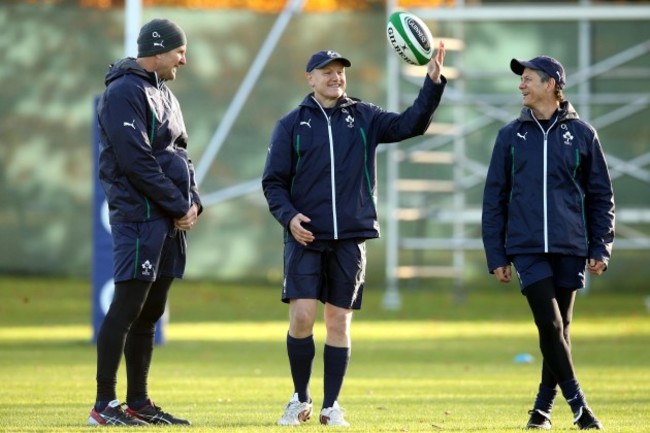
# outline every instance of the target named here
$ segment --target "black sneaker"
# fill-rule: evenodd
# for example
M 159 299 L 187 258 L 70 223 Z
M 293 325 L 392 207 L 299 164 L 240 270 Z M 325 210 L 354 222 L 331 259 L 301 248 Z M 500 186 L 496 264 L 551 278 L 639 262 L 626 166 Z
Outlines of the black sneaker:
M 166 424 L 187 425 L 191 425 L 190 421 L 181 418 L 177 418 L 170 414 L 165 412 L 159 407 L 154 404 L 151 400 L 148 400 L 148 404 L 137 410 L 132 409 L 127 407 L 126 412 L 132 416 L 151 424 Z
M 574 424 L 581 430 L 592 429 L 601 430 L 604 428 L 600 422 L 595 416 L 589 407 L 584 406 L 579 408 L 577 412 L 574 415 Z
M 94 408 L 90 412 L 87 422 L 88 425 L 93 426 L 109 425 L 122 426 L 145 426 L 149 424 L 146 421 L 136 418 L 125 412 L 119 400 L 112 400 L 103 411 L 99 412 Z
M 552 426 L 550 419 L 550 414 L 544 412 L 538 409 L 533 409 L 528 412 L 530 416 L 529 420 L 526 426 L 526 429 L 536 429 L 551 430 Z

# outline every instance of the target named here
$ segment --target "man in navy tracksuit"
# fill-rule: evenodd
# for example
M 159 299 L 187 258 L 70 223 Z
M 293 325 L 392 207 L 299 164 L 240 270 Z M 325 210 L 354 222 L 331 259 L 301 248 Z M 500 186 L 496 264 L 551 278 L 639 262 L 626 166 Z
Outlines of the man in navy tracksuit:
M 169 20 L 154 19 L 142 27 L 138 39 L 138 58 L 125 58 L 112 65 L 105 79 L 106 89 L 97 105 L 100 134 L 99 177 L 107 198 L 113 243 L 114 297 L 97 337 L 97 389 L 96 402 L 88 418 L 88 425 L 190 424 L 188 421 L 164 412 L 148 398 L 147 381 L 154 344 L 155 325 L 164 312 L 169 289 L 174 278 L 181 278 L 184 272 L 186 256 L 186 231 L 192 228 L 202 208 L 194 177 L 194 169 L 187 152 L 187 134 L 178 101 L 164 83 L 175 78 L 177 69 L 186 64 L 186 37 L 182 29 Z M 116 398 L 117 371 L 123 352 L 125 357 L 127 380 L 126 408 Z
M 602 429 L 601 425 L 589 407 L 574 372 L 569 331 L 577 289 L 584 287 L 585 268 L 594 275 L 599 275 L 607 268 L 614 238 L 614 197 L 607 164 L 595 129 L 580 119 L 572 105 L 564 99 L 563 90 L 566 80 L 563 66 L 552 57 L 540 56 L 528 61 L 511 60 L 510 68 L 521 77 L 519 88 L 523 96 L 523 108 L 519 117 L 501 129 L 496 139 L 486 181 L 483 200 L 482 233 L 489 271 L 505 284 L 511 280 L 511 262 L 516 269 L 522 292 L 526 297 L 537 325 L 543 361 L 541 381 L 527 427 L 535 429 L 551 429 L 550 415 L 558 385 L 573 412 L 575 424 L 581 429 Z
M 361 307 L 366 265 L 365 239 L 379 237 L 376 203 L 376 148 L 379 143 L 395 142 L 425 133 L 440 101 L 446 81 L 441 74 L 445 51 L 441 43 L 435 57 L 430 61 L 424 83 L 414 103 L 402 113 L 387 112 L 377 106 L 346 96 L 346 68 L 351 66 L 350 61 L 334 51 L 319 51 L 308 60 L 305 79 L 313 90 L 296 108 L 278 121 L 272 135 L 262 181 L 264 193 L 271 213 L 285 229 L 283 302 L 288 303 L 290 319 L 286 346 L 295 390 L 278 425 L 297 425 L 309 419 L 313 406 L 309 391 L 312 364 L 315 354 L 313 331 L 319 300 L 325 304 L 324 315 L 327 332 L 324 351 L 324 398 L 320 415 L 321 425 L 349 426 L 337 401 L 349 360 L 351 343 L 350 330 L 352 311 Z

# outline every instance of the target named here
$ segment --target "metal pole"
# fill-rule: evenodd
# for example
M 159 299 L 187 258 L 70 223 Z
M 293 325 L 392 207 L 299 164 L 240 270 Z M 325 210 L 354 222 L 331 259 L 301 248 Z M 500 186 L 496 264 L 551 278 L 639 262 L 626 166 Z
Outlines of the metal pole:
M 196 168 L 195 177 L 197 185 L 201 184 L 237 117 L 264 68 L 282 34 L 294 15 L 301 12 L 305 0 L 288 0 L 285 8 L 279 16 L 264 42 L 227 110 L 218 128 L 209 143 Z
M 387 163 L 386 184 L 387 197 L 386 214 L 386 289 L 383 301 L 383 307 L 388 310 L 397 310 L 402 306 L 398 287 L 398 279 L 397 275 L 398 267 L 399 230 L 397 218 L 398 200 L 398 193 L 396 187 L 399 174 L 398 143 L 391 143 L 387 145 L 386 165 Z M 386 43 L 387 59 L 387 110 L 392 111 L 399 111 L 399 66 L 397 58 Z M 387 17 L 397 8 L 396 0 L 387 0 Z
M 137 39 L 141 23 L 142 11 L 142 5 L 141 0 L 126 0 L 125 7 L 124 42 L 124 52 L 126 57 L 137 57 Z
M 463 163 L 461 164 L 465 157 L 466 136 L 459 134 L 454 139 L 453 151 L 455 164 L 454 163 L 453 174 L 455 189 L 453 196 L 453 208 L 457 216 L 462 215 L 466 207 L 466 189 Z M 460 246 L 465 240 L 465 221 L 461 218 L 456 218 L 453 227 L 454 246 L 453 255 L 453 266 L 456 274 L 454 280 L 454 297 L 457 302 L 463 301 L 466 295 L 464 284 L 464 273 L 466 260 L 464 247 Z M 453 109 L 453 113 L 455 124 L 461 125 L 466 123 L 465 114 L 465 106 L 462 104 L 457 104 Z M 454 29 L 455 38 L 465 41 L 465 23 L 461 21 L 455 24 Z M 456 85 L 461 93 L 465 96 L 466 90 L 465 80 L 460 80 Z M 462 68 L 465 53 L 461 50 L 458 54 L 457 64 Z M 465 0 L 457 0 L 457 7 L 465 7 Z
M 578 56 L 579 70 L 587 70 L 591 64 L 591 22 L 585 19 L 581 19 L 578 24 L 579 31 L 578 36 Z M 590 99 L 591 91 L 591 80 L 586 79 L 579 82 L 578 87 L 578 91 L 582 102 L 579 113 L 580 117 L 590 122 L 591 114 L 591 103 Z M 585 289 L 579 293 L 585 294 L 589 291 L 590 285 L 590 280 L 589 273 L 585 271 Z M 591 5 L 591 0 L 580 0 L 580 6 L 587 7 Z

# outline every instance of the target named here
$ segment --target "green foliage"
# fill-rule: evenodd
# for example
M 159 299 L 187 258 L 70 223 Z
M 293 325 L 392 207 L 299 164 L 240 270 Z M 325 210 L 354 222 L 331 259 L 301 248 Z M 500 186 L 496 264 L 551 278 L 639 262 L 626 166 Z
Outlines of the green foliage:
M 451 292 L 405 291 L 402 311 L 388 312 L 380 309 L 382 291 L 367 291 L 363 309 L 354 316 L 352 359 L 340 401 L 352 426 L 349 432 L 514 432 L 522 429 L 536 390 L 540 367 L 535 331 L 523 297 L 512 291 L 489 290 L 469 295 L 462 304 L 454 301 Z M 167 330 L 167 342 L 156 349 L 150 379 L 151 396 L 168 411 L 192 419 L 192 432 L 287 432 L 274 425 L 292 391 L 284 346 L 286 307 L 278 301 L 279 289 L 262 286 L 228 285 L 185 281 L 173 286 L 170 302 L 171 320 Z M 0 403 L 0 432 L 89 432 L 84 422 L 94 400 L 95 350 L 90 341 L 90 287 L 84 280 L 1 278 L 0 283 Z M 579 377 L 591 405 L 609 432 L 638 433 L 650 423 L 647 399 L 650 377 L 647 365 L 647 342 L 650 335 L 650 317 L 641 296 L 634 294 L 591 293 L 578 298 L 573 329 L 574 357 Z M 317 409 L 321 400 L 323 328 L 316 329 L 317 348 L 312 389 Z M 553 413 L 554 430 L 574 431 L 568 406 L 559 400 Z M 530 364 L 515 364 L 512 359 L 518 353 L 532 353 L 536 359 Z M 118 396 L 124 398 L 125 380 L 123 367 L 118 378 Z M 326 431 L 312 419 L 301 431 Z M 176 428 L 147 427 L 138 431 L 177 432 Z

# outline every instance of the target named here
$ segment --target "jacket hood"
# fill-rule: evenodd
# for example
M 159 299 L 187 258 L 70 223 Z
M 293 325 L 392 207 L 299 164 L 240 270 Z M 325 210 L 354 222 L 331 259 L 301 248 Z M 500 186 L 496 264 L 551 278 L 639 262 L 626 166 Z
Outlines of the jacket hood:
M 149 81 L 155 85 L 156 83 L 156 74 L 147 71 L 138 64 L 135 58 L 128 57 L 119 60 L 113 64 L 110 65 L 109 70 L 105 77 L 105 85 L 107 86 L 116 79 L 128 74 L 135 74 L 140 76 L 144 79 Z
M 572 120 L 580 119 L 577 112 L 570 102 L 565 100 L 560 105 L 558 112 L 558 120 L 562 121 L 571 119 Z M 523 107 L 518 120 L 522 121 L 533 121 L 533 117 L 531 109 L 527 107 Z

